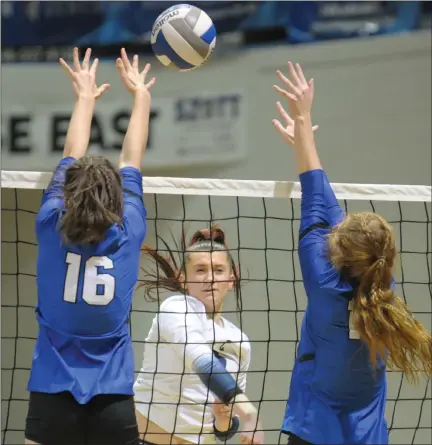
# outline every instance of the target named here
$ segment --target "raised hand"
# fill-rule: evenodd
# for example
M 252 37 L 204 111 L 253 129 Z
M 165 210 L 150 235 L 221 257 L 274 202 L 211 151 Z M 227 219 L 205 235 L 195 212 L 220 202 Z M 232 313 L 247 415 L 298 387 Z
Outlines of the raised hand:
M 73 55 L 73 70 L 62 58 L 58 59 L 60 63 L 72 80 L 73 87 L 76 97 L 92 97 L 96 99 L 100 98 L 108 89 L 111 85 L 107 84 L 103 84 L 99 88 L 96 83 L 96 74 L 99 61 L 96 57 L 90 67 L 91 48 L 87 48 L 82 64 L 80 62 L 78 48 L 74 48 Z
M 139 64 L 138 55 L 134 55 L 131 64 L 130 62 L 125 49 L 121 48 L 121 57 L 116 60 L 116 66 L 120 74 L 121 79 L 126 89 L 134 95 L 137 91 L 142 90 L 148 92 L 154 84 L 156 80 L 153 76 L 146 84 L 146 77 L 150 70 L 150 64 L 146 64 L 144 68 L 140 73 L 139 68 Z
M 294 146 L 294 139 L 295 121 L 289 115 L 285 109 L 280 102 L 277 102 L 277 107 L 283 121 L 283 125 L 279 120 L 273 119 L 272 123 L 276 129 L 282 137 L 289 145 Z M 320 126 L 316 125 L 311 128 L 315 132 Z
M 284 97 L 286 98 L 289 104 L 292 119 L 298 117 L 296 116 L 306 115 L 310 113 L 314 95 L 314 80 L 307 81 L 304 75 L 300 64 L 293 65 L 290 61 L 288 63 L 289 79 L 281 71 L 277 70 L 277 76 L 288 89 L 284 89 L 274 84 L 274 89 Z

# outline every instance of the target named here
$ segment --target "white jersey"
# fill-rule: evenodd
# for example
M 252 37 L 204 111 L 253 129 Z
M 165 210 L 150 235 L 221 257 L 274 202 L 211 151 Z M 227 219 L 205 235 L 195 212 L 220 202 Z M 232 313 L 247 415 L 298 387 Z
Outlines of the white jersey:
M 214 352 L 226 363 L 225 368 L 236 380 L 240 389 L 244 391 L 246 387 L 246 374 L 250 364 L 251 348 L 248 338 L 240 329 L 222 317 L 223 326 L 217 324 L 207 316 L 203 303 L 191 296 L 177 295 L 164 300 L 154 320 L 146 341 L 142 366 L 134 386 L 136 407 L 140 413 L 169 433 L 193 443 L 206 444 L 215 443 L 212 407 L 207 405 L 215 402 L 215 397 L 207 388 L 193 370 L 192 364 L 197 357 Z

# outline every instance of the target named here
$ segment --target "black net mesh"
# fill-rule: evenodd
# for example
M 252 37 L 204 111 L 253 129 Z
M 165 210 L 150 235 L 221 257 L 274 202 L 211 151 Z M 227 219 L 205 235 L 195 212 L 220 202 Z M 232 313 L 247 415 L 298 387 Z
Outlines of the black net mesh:
M 169 232 L 180 235 L 182 227 L 186 222 L 190 233 L 217 221 L 226 232 L 228 243 L 244 277 L 248 280 L 242 288 L 242 312 L 237 312 L 234 298 L 230 298 L 226 305 L 226 317 L 242 328 L 252 342 L 252 362 L 248 377 L 247 393 L 259 407 L 266 432 L 266 443 L 287 443 L 279 432 L 283 417 L 302 319 L 306 305 L 306 301 L 297 255 L 299 219 L 299 200 L 285 199 L 148 194 L 145 198 L 149 218 L 146 244 L 162 247 L 156 240 L 157 235 L 169 238 Z M 3 189 L 2 194 L 2 420 L 2 444 L 22 444 L 28 396 L 26 388 L 37 330 L 34 311 L 36 299 L 36 259 L 37 249 L 34 226 L 41 195 L 41 190 Z M 348 211 L 371 210 L 381 214 L 392 223 L 397 234 L 401 257 L 396 274 L 398 294 L 406 300 L 416 317 L 430 329 L 432 296 L 431 281 L 431 202 L 400 202 L 348 200 L 343 202 Z M 399 372 L 389 372 L 387 415 L 391 444 L 431 443 L 431 388 L 427 381 L 422 381 L 416 386 L 409 385 Z M 135 295 L 131 323 L 136 355 L 136 371 L 140 368 L 144 341 L 158 305 L 144 301 L 142 291 Z M 236 437 L 229 443 L 239 443 Z

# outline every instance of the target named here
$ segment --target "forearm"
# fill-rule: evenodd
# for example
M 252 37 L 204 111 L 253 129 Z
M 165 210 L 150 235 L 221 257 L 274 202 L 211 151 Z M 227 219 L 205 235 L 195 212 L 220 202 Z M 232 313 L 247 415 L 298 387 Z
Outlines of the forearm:
M 238 394 L 232 399 L 231 403 L 233 403 L 233 413 L 243 419 L 247 418 L 252 415 L 257 415 L 257 410 L 254 405 L 253 405 L 245 394 Z
M 205 386 L 220 400 L 227 405 L 234 396 L 240 392 L 240 391 L 235 380 L 216 356 L 211 353 L 203 354 L 194 359 L 192 364 L 192 368 Z
M 257 414 L 257 410 L 238 386 L 236 381 L 216 357 L 208 354 L 203 354 L 195 359 L 193 363 L 193 368 L 203 383 L 226 405 L 232 404 L 232 414 L 244 419 Z
M 82 158 L 86 154 L 89 142 L 91 130 L 91 124 L 93 116 L 95 104 L 95 98 L 92 96 L 79 96 L 76 101 L 71 118 L 68 129 L 65 142 L 63 157 L 72 157 L 76 159 Z
M 149 127 L 150 105 L 150 97 L 147 91 L 142 90 L 138 90 L 134 97 L 134 102 L 128 127 L 123 143 L 120 159 L 120 168 L 124 166 L 132 166 L 139 169 L 141 165 L 141 160 L 147 144 Z
M 312 170 L 318 169 L 322 169 L 321 163 L 316 149 L 313 130 L 312 127 L 312 122 L 310 114 L 302 116 L 298 116 L 295 118 L 294 141 L 297 169 L 299 174 Z

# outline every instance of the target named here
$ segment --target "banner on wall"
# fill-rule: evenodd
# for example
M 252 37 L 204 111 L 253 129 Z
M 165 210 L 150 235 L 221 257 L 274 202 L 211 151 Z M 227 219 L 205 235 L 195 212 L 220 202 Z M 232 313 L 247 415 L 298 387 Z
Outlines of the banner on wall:
M 152 106 L 148 146 L 143 164 L 144 169 L 159 168 L 172 168 L 199 165 L 224 165 L 244 158 L 246 154 L 245 127 L 246 118 L 245 113 L 246 109 L 245 96 L 239 93 L 218 94 L 156 99 L 152 100 Z M 52 171 L 58 163 L 62 153 L 71 111 L 71 105 L 59 105 L 52 108 L 45 108 L 40 104 L 25 103 L 25 108 L 12 107 L 2 103 L 2 170 Z M 117 163 L 129 119 L 130 106 L 104 104 L 96 109 L 92 123 L 92 129 L 88 154 L 104 156 Z
M 100 58 L 117 56 L 119 47 L 125 45 L 131 52 L 143 54 L 150 51 L 150 33 L 155 20 L 163 10 L 180 2 L 176 1 L 80 1 L 60 2 L 22 1 L 1 1 L 2 21 L 2 63 L 15 62 L 27 62 L 56 61 L 65 54 L 69 54 L 72 46 L 92 46 L 95 50 L 95 54 Z M 231 2 L 227 1 L 194 1 L 188 2 L 199 7 L 207 12 L 215 24 L 220 42 L 225 33 L 236 32 L 244 20 L 252 15 L 259 7 L 262 2 L 252 1 Z
M 44 2 L 38 1 L 1 1 L 2 24 L 2 63 L 55 61 L 70 54 L 72 46 L 92 47 L 96 56 L 100 58 L 116 57 L 121 46 L 126 46 L 131 53 L 151 54 L 150 34 L 154 21 L 163 10 L 179 2 L 177 1 L 69 1 Z M 406 32 L 418 26 L 423 2 L 413 1 L 389 2 L 385 1 L 219 1 L 194 1 L 190 2 L 206 11 L 215 23 L 218 37 L 215 54 L 222 55 L 230 50 L 242 48 L 247 44 L 267 43 L 281 41 L 297 43 L 372 35 Z

